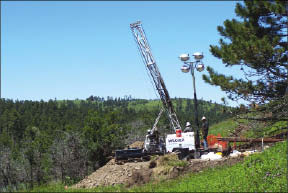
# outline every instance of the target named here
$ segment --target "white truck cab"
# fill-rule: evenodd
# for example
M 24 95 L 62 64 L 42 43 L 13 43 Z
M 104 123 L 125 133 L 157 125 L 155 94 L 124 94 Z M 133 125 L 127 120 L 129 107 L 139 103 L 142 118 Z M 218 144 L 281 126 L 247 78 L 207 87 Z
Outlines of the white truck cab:
M 168 134 L 166 137 L 166 152 L 173 152 L 173 149 L 180 148 L 187 148 L 190 150 L 188 151 L 194 150 L 196 149 L 195 144 L 194 132 L 187 132 L 185 133 L 181 133 L 181 137 L 177 137 L 176 134 Z

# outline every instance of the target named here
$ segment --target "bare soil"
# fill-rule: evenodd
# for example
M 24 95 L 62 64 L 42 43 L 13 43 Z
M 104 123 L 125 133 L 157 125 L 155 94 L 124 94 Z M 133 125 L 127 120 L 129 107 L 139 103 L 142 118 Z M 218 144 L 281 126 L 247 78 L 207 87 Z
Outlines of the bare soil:
M 143 148 L 144 144 L 144 141 L 137 141 L 135 142 L 130 145 L 129 144 L 129 148 Z
M 190 172 L 199 172 L 203 170 L 203 169 L 212 168 L 224 165 L 230 166 L 242 161 L 243 161 L 244 157 L 243 156 L 239 156 L 237 157 L 223 157 L 222 159 L 218 160 L 213 160 L 208 161 L 199 159 L 190 160 L 190 163 L 188 169 L 185 170 L 185 173 Z
M 204 169 L 218 166 L 223 165 L 232 165 L 239 162 L 243 160 L 243 157 L 239 157 L 233 158 L 229 157 L 219 160 L 209 161 L 205 160 L 195 159 L 190 160 L 185 167 L 175 166 L 168 166 L 161 163 L 160 159 L 144 162 L 135 162 L 130 163 L 128 162 L 121 165 L 115 164 L 114 158 L 104 166 L 100 168 L 90 175 L 85 178 L 77 184 L 72 186 L 71 188 L 93 188 L 99 186 L 106 186 L 111 185 L 122 184 L 127 187 L 130 187 L 136 185 L 141 185 L 149 182 L 153 180 L 155 182 L 165 179 L 170 179 L 175 178 L 186 173 L 193 172 L 199 172 Z
M 200 172 L 208 168 L 212 168 L 225 165 L 230 166 L 242 161 L 244 160 L 244 156 L 232 157 L 224 157 L 219 160 L 210 160 L 192 159 L 186 162 L 185 166 L 174 166 L 168 163 L 172 161 L 173 163 L 177 162 L 178 158 L 176 154 L 171 153 L 164 156 L 153 157 L 150 161 L 142 162 L 127 162 L 120 165 L 116 163 L 114 159 L 110 160 L 107 164 L 100 168 L 90 175 L 88 176 L 78 183 L 72 186 L 71 188 L 93 188 L 99 186 L 105 186 L 121 184 L 127 187 L 130 187 L 136 185 L 141 185 L 152 181 L 156 183 L 162 180 L 174 178 L 187 173 L 196 172 Z M 258 144 L 250 144 L 244 148 L 247 149 L 257 149 L 261 150 Z M 129 146 L 139 147 L 144 144 L 140 142 L 135 142 Z M 264 144 L 268 147 L 275 144 Z
M 120 184 L 125 184 L 125 185 L 133 178 L 135 178 L 135 174 L 138 170 L 142 172 L 148 171 L 149 169 L 149 162 L 148 162 L 126 163 L 122 165 L 119 165 L 115 163 L 114 159 L 112 159 L 104 166 L 100 168 L 90 175 L 85 178 L 81 181 L 75 185 L 72 186 L 72 188 L 93 188 L 99 186 L 104 186 Z

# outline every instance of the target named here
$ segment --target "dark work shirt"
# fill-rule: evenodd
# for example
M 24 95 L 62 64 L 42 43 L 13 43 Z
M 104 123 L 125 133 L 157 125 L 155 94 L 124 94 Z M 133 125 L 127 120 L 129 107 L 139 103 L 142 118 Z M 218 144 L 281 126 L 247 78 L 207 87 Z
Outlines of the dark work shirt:
M 208 121 L 204 121 L 202 124 L 202 131 L 203 137 L 205 137 L 206 138 L 208 134 L 208 132 L 209 126 Z
M 187 127 L 184 129 L 184 133 L 188 132 L 192 132 L 192 128 L 191 127 Z

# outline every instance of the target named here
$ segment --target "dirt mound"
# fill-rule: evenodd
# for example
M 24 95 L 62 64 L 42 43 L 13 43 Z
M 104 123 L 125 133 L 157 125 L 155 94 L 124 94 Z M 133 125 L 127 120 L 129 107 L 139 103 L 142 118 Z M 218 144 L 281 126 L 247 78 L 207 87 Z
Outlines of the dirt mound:
M 128 146 L 131 148 L 143 148 L 144 144 L 144 142 L 142 141 L 137 141 Z
M 158 175 L 165 176 L 161 178 L 167 178 L 176 177 L 169 174 L 173 173 L 177 173 L 177 177 L 179 172 L 175 172 L 175 167 L 170 163 L 176 163 L 174 162 L 179 161 L 177 155 L 171 154 L 166 155 L 154 157 L 151 161 L 147 162 L 127 162 L 122 165 L 116 164 L 114 159 L 110 160 L 106 165 L 100 168 L 93 173 L 89 176 L 85 178 L 77 184 L 71 187 L 74 188 L 91 188 L 99 186 L 104 186 L 111 185 L 122 184 L 128 187 L 136 184 L 137 185 L 144 184 L 148 182 L 152 179 L 156 179 L 160 176 Z
M 163 166 L 171 164 L 173 162 L 181 161 L 178 158 L 177 154 L 173 153 L 169 153 L 171 154 L 167 154 L 163 156 L 161 156 L 156 159 L 157 161 L 157 165 L 159 166 Z
M 134 171 L 131 178 L 129 178 L 129 180 L 127 182 L 126 186 L 129 187 L 133 185 L 141 185 L 147 183 L 151 180 L 152 172 L 152 170 L 151 169 L 148 169 L 144 170 L 134 170 Z
M 169 154 L 167 154 L 163 156 L 158 157 L 155 159 L 156 165 L 153 169 L 153 173 L 152 178 L 154 181 L 158 181 L 162 179 L 167 179 L 174 178 L 180 175 L 185 169 L 188 166 L 189 162 L 185 161 L 179 160 L 177 154 L 173 153 Z
M 205 169 L 222 165 L 232 165 L 238 162 L 243 160 L 243 157 L 238 157 L 234 158 L 230 157 L 223 158 L 219 160 L 210 161 L 197 159 L 193 159 L 189 161 L 184 161 L 178 160 L 177 155 L 172 153 L 164 156 L 159 156 L 153 157 L 151 161 L 147 162 L 128 162 L 122 165 L 119 165 L 115 163 L 114 159 L 110 160 L 106 165 L 100 168 L 77 184 L 70 188 L 93 188 L 99 186 L 103 186 L 121 184 L 125 185 L 127 187 L 144 184 L 150 181 L 158 182 L 161 180 L 174 178 L 189 172 L 199 172 Z
M 149 170 L 148 165 L 149 167 L 149 162 L 127 163 L 123 165 L 116 165 L 114 159 L 112 159 L 104 166 L 100 168 L 93 173 L 89 176 L 85 178 L 77 184 L 71 187 L 74 188 L 91 188 L 99 186 L 103 186 L 121 184 L 126 184 L 134 177 L 133 173 L 138 170 L 142 172 L 143 171 Z

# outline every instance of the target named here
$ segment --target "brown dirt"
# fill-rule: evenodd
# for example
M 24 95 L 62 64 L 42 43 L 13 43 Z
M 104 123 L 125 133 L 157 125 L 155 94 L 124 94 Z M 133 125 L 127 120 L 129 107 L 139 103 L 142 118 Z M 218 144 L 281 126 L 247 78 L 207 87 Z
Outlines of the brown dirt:
M 205 160 L 193 159 L 188 162 L 187 166 L 183 167 L 177 166 L 170 166 L 163 162 L 163 160 L 166 161 L 170 159 L 174 160 L 175 155 L 172 154 L 163 159 L 163 155 L 159 157 L 154 160 L 147 162 L 138 162 L 134 163 L 128 162 L 121 165 L 115 164 L 114 158 L 104 166 L 100 168 L 90 175 L 85 178 L 77 184 L 72 186 L 71 188 L 93 188 L 99 186 L 103 186 L 121 184 L 125 185 L 126 187 L 130 187 L 134 185 L 141 185 L 147 183 L 152 180 L 156 182 L 160 180 L 167 179 L 175 178 L 186 173 L 193 172 L 199 172 L 204 169 L 211 168 L 222 165 L 232 165 L 238 162 L 243 160 L 243 157 L 239 157 L 233 158 L 229 157 L 219 160 L 209 161 Z
M 223 157 L 222 159 L 218 160 L 213 160 L 208 161 L 199 159 L 195 159 L 191 160 L 190 161 L 188 169 L 185 170 L 185 173 L 190 172 L 199 172 L 203 170 L 203 169 L 212 168 L 216 167 L 217 166 L 227 165 L 230 166 L 235 164 L 241 161 L 243 161 L 244 157 L 243 156 L 239 156 L 237 157 Z
M 148 171 L 149 162 L 148 162 L 126 163 L 122 165 L 117 165 L 114 160 L 113 158 L 112 160 L 102 167 L 97 170 L 89 176 L 88 176 L 78 183 L 75 185 L 71 187 L 74 188 L 93 188 L 99 186 L 103 186 L 121 184 L 126 184 L 134 178 L 136 174 L 133 174 L 138 170 L 142 172 L 144 171 Z
M 130 145 L 128 146 L 131 148 L 143 148 L 144 144 L 144 142 L 142 141 L 136 141 Z
M 93 173 L 89 176 L 88 176 L 78 183 L 72 186 L 71 188 L 93 188 L 99 186 L 106 186 L 111 185 L 122 184 L 128 187 L 135 185 L 141 185 L 152 181 L 156 183 L 162 180 L 168 179 L 175 178 L 186 173 L 195 172 L 200 172 L 205 169 L 225 165 L 233 165 L 243 160 L 243 156 L 233 157 L 224 157 L 219 160 L 210 161 L 198 159 L 192 159 L 186 162 L 185 166 L 174 166 L 168 163 L 177 163 L 178 159 L 176 154 L 171 153 L 164 156 L 160 156 L 152 157 L 152 161 L 142 162 L 127 162 L 121 165 L 115 163 L 114 159 L 110 160 L 106 165 L 100 168 Z M 136 142 L 130 146 L 136 147 L 140 147 L 144 143 Z M 254 144 L 254 149 L 257 149 Z M 270 147 L 273 144 L 269 144 Z
M 151 169 L 147 169 L 145 170 L 134 170 L 134 171 L 131 178 L 129 178 L 126 184 L 126 187 L 129 187 L 135 185 L 141 185 L 147 183 L 151 180 L 152 172 L 152 170 Z

